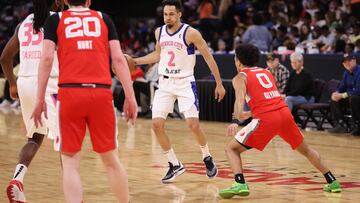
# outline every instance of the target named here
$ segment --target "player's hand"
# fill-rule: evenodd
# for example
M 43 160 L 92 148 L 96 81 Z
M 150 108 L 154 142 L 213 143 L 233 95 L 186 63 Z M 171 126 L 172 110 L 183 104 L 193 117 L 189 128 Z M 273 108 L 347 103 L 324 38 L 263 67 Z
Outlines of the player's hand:
M 125 116 L 125 120 L 126 122 L 130 121 L 132 125 L 134 125 L 137 117 L 137 103 L 135 97 L 131 98 L 126 97 L 124 103 L 123 109 Z
M 238 128 L 238 124 L 234 123 L 231 124 L 227 127 L 227 131 L 226 136 L 235 136 L 236 132 L 237 134 Z
M 43 125 L 41 117 L 43 112 L 45 117 L 47 120 L 47 111 L 46 102 L 45 104 L 44 100 L 37 100 L 34 110 L 31 116 L 31 120 L 32 118 L 36 127 L 37 128 Z
M 14 100 L 18 99 L 19 98 L 18 95 L 17 85 L 16 84 L 14 85 L 10 85 L 10 97 Z
M 224 98 L 226 91 L 222 84 L 220 83 L 221 84 L 217 84 L 215 90 L 215 99 L 219 101 L 217 102 L 219 102 Z

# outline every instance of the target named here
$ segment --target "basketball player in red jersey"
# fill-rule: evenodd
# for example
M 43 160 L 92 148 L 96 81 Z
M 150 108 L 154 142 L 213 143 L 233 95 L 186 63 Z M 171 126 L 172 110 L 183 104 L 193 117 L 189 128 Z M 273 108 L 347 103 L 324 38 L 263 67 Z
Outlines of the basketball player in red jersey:
M 259 50 L 255 47 L 251 45 L 240 45 L 236 50 L 235 64 L 239 73 L 233 78 L 233 86 L 235 90 L 236 98 L 234 106 L 234 123 L 228 126 L 227 135 L 232 136 L 236 135 L 228 144 L 226 148 L 226 154 L 232 170 L 235 176 L 235 183 L 229 188 L 220 191 L 219 195 L 224 198 L 231 198 L 235 195 L 245 196 L 249 195 L 249 188 L 244 179 L 241 159 L 240 154 L 248 149 L 255 148 L 262 151 L 274 136 L 278 135 L 291 145 L 292 149 L 296 150 L 307 158 L 313 166 L 317 168 L 324 176 L 328 184 L 324 187 L 324 191 L 329 192 L 341 192 L 341 186 L 329 170 L 323 163 L 317 151 L 313 149 L 303 140 L 303 136 L 301 132 L 298 128 L 287 106 L 277 88 L 274 78 L 268 70 L 253 66 L 258 62 L 259 56 Z M 237 132 L 238 125 L 237 122 L 240 119 L 246 119 L 252 116 L 254 118 L 249 124 Z M 245 99 L 248 103 L 252 112 L 243 112 L 243 107 Z
M 79 171 L 81 147 L 87 125 L 89 130 L 94 152 L 99 153 L 107 171 L 111 189 L 115 192 L 118 202 L 128 202 L 128 181 L 126 173 L 119 160 L 117 153 L 117 128 L 112 95 L 110 87 L 111 81 L 109 62 L 110 55 L 117 76 L 121 82 L 126 96 L 124 106 L 126 120 L 135 121 L 137 113 L 137 106 L 133 90 L 128 66 L 121 50 L 115 27 L 110 17 L 104 13 L 88 9 L 91 0 L 64 0 L 69 7 L 69 10 L 50 16 L 47 20 L 44 27 L 44 37 L 43 54 L 40 61 L 37 103 L 33 113 L 34 122 L 36 126 L 41 125 L 41 115 L 43 111 L 46 116 L 46 109 L 44 105 L 44 95 L 46 84 L 48 80 L 54 53 L 56 46 L 59 60 L 59 90 L 58 103 L 60 126 L 61 155 L 63 164 L 63 188 L 67 202 L 82 202 L 82 189 Z

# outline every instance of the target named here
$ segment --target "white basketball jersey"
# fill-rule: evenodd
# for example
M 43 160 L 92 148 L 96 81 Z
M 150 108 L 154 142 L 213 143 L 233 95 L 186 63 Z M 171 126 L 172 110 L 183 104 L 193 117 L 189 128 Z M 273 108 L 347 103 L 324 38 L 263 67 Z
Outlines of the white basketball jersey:
M 196 57 L 195 54 L 195 48 L 193 44 L 188 45 L 185 40 L 185 35 L 189 25 L 183 23 L 180 27 L 176 32 L 171 34 L 169 33 L 166 25 L 161 26 L 158 41 L 161 50 L 159 66 L 158 70 L 160 75 L 165 75 L 170 77 L 179 78 L 187 77 L 193 75 Z
M 33 30 L 33 14 L 30 14 L 21 24 L 18 31 L 18 36 L 20 47 L 19 51 L 20 61 L 20 65 L 19 69 L 18 76 L 38 76 L 38 69 L 42 52 L 44 35 L 43 34 L 43 30 L 41 27 L 41 32 L 35 33 L 35 30 Z M 57 54 L 55 53 L 54 57 L 53 68 L 52 66 L 51 76 L 56 77 L 58 76 L 58 65 Z

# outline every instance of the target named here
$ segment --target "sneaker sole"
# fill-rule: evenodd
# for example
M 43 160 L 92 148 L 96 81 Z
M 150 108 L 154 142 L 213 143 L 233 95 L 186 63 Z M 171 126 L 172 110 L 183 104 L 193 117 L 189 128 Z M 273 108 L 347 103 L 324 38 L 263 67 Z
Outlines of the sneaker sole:
M 229 199 L 236 195 L 241 196 L 247 196 L 251 193 L 248 191 L 241 191 L 243 192 L 233 193 L 228 192 L 230 193 L 219 193 L 219 196 L 225 199 Z
M 209 176 L 206 172 L 207 177 L 210 179 L 211 179 L 215 178 L 218 174 L 218 169 L 216 167 L 216 172 L 213 176 Z
M 15 197 L 13 197 L 12 192 L 14 191 L 12 190 L 17 191 L 13 193 L 18 193 L 22 192 L 19 187 L 18 185 L 12 184 L 8 186 L 7 189 L 7 196 L 9 200 L 9 202 L 14 203 L 24 203 L 26 202 L 14 200 Z
M 178 176 L 179 176 L 185 172 L 187 170 L 184 168 L 175 173 L 173 177 L 167 180 L 162 180 L 162 183 L 170 183 Z

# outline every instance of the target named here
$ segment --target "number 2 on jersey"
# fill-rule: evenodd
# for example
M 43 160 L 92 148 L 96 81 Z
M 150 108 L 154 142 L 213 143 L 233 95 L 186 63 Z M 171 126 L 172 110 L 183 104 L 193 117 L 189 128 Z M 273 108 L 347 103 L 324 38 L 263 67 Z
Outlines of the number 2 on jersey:
M 168 51 L 168 53 L 170 56 L 170 60 L 168 62 L 168 66 L 173 67 L 175 66 L 174 60 L 175 56 L 175 53 L 172 51 Z
M 76 17 L 69 17 L 64 20 L 64 25 L 68 25 L 65 30 L 65 32 L 66 38 L 83 37 L 83 36 L 92 37 L 99 37 L 101 33 L 101 28 L 99 19 L 95 17 L 85 17 L 81 19 L 82 18 Z M 91 30 L 90 25 L 93 25 Z

